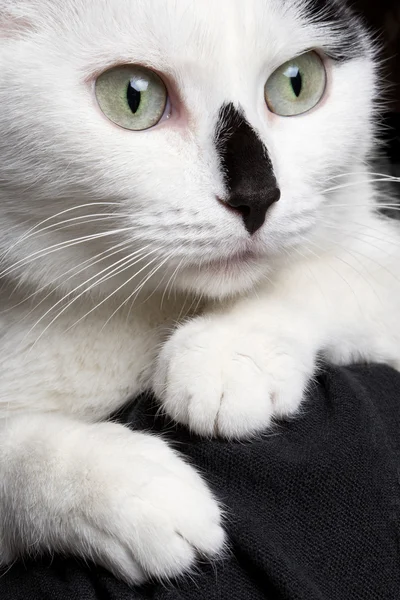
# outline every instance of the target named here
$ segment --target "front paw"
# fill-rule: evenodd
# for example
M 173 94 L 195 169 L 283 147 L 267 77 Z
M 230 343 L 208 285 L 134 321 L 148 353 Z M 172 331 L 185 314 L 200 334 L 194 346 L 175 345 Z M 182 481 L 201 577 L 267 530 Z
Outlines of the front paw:
M 96 536 L 95 552 L 99 561 L 128 583 L 139 583 L 149 578 L 168 578 L 178 576 L 192 568 L 199 557 L 215 557 L 223 550 L 225 535 L 221 525 L 220 507 L 198 473 L 160 439 L 135 433 L 135 444 L 124 447 L 123 469 L 117 468 L 103 484 L 96 482 L 98 497 L 95 501 L 96 510 L 91 513 L 92 526 Z M 123 478 L 118 481 L 119 474 Z
M 43 451 L 47 440 L 36 446 L 40 449 L 35 461 L 25 460 L 19 471 L 23 473 L 26 461 L 28 467 L 25 478 L 21 475 L 19 480 L 28 482 L 25 488 L 22 482 L 14 491 L 13 483 L 7 484 L 14 507 L 4 516 L 9 502 L 0 493 L 0 504 L 4 518 L 0 528 L 0 567 L 28 551 L 36 554 L 51 549 L 88 558 L 105 567 L 129 584 L 140 584 L 149 579 L 179 576 L 192 568 L 198 557 L 215 557 L 223 550 L 225 536 L 221 523 L 221 513 L 218 504 L 208 487 L 195 470 L 189 465 L 162 440 L 151 435 L 131 432 L 119 425 L 107 423 L 90 426 L 76 424 L 71 431 L 64 429 L 69 426 L 61 421 L 63 427 L 59 429 L 60 448 L 56 447 L 50 459 L 43 462 Z
M 204 435 L 219 435 L 230 438 L 242 438 L 265 429 L 274 417 L 283 417 L 295 413 L 298 409 L 306 387 L 315 369 L 315 353 L 305 340 L 298 340 L 275 322 L 265 326 L 255 322 L 234 322 L 220 316 L 197 319 L 178 329 L 161 350 L 154 379 L 154 389 L 168 415 L 197 433 Z

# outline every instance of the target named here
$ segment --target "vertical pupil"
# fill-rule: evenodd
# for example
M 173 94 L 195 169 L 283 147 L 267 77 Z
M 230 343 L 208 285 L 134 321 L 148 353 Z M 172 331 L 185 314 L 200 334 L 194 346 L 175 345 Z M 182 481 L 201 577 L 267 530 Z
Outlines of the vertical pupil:
M 302 91 L 302 77 L 299 69 L 297 71 L 296 75 L 292 76 L 291 79 L 291 84 L 296 97 L 299 97 Z
M 133 114 L 134 113 L 135 114 L 139 108 L 141 100 L 141 92 L 137 90 L 133 87 L 132 82 L 129 82 L 127 92 L 127 98 L 128 104 Z

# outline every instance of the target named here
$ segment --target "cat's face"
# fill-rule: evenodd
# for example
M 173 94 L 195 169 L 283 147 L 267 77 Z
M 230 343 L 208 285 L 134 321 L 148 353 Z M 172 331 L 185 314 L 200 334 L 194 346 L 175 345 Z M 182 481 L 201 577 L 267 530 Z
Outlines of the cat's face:
M 297 244 L 324 219 L 324 190 L 333 174 L 357 170 L 369 150 L 372 139 L 372 105 L 375 94 L 375 71 L 362 28 L 341 9 L 333 15 L 326 11 L 334 2 L 287 0 L 35 0 L 0 0 L 0 217 L 4 251 L 26 232 L 25 238 L 8 250 L 7 260 L 17 264 L 16 274 L 45 284 L 58 278 L 65 287 L 80 284 L 83 272 L 100 281 L 99 273 L 117 259 L 124 268 L 127 255 L 135 257 L 135 265 L 107 282 L 115 286 L 138 272 L 126 288 L 130 292 L 158 267 L 151 280 L 216 296 L 244 291 L 264 275 L 265 265 Z M 295 61 L 269 79 L 286 62 L 315 49 L 299 63 Z M 97 80 L 100 75 L 117 65 L 132 65 Z M 139 85 L 127 100 L 127 88 L 139 79 Z M 163 83 L 145 70 L 134 71 L 136 65 L 157 73 Z M 41 230 L 28 231 L 42 220 Z M 241 207 L 236 210 L 226 206 L 230 202 Z M 53 253 L 42 250 L 54 246 Z

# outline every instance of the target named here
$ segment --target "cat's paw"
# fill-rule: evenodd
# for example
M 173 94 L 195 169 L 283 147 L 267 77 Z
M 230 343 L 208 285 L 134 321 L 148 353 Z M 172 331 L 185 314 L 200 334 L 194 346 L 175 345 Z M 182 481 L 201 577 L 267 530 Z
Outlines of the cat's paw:
M 110 570 L 118 577 L 131 584 L 140 583 L 150 578 L 168 578 L 177 576 L 188 571 L 199 557 L 216 557 L 224 546 L 224 532 L 222 528 L 220 508 L 201 476 L 160 439 L 143 434 L 131 434 L 132 443 L 110 447 L 110 457 L 90 474 L 92 494 L 89 494 L 86 514 L 79 527 L 79 536 L 83 544 L 83 554 L 86 546 L 95 560 Z
M 198 557 L 217 557 L 223 548 L 225 535 L 221 523 L 221 511 L 217 501 L 200 475 L 160 438 L 130 430 L 118 424 L 104 423 L 89 425 L 77 422 L 60 415 L 40 415 L 11 419 L 6 434 L 13 443 L 23 431 L 23 441 L 5 462 L 0 451 L 0 468 L 2 479 L 0 494 L 0 567 L 27 553 L 36 555 L 50 550 L 84 557 L 102 565 L 129 584 L 137 584 L 153 578 L 169 578 L 183 574 L 193 566 Z
M 269 326 L 255 322 L 231 321 L 227 318 L 213 316 L 208 318 L 199 318 L 178 329 L 164 346 L 159 357 L 154 382 L 154 390 L 168 415 L 201 435 L 218 435 L 230 438 L 242 438 L 266 429 L 274 417 L 284 417 L 295 413 L 298 409 L 308 383 L 315 369 L 315 353 L 305 340 L 296 340 L 295 333 L 287 335 L 287 328 L 280 328 L 278 323 L 270 322 Z

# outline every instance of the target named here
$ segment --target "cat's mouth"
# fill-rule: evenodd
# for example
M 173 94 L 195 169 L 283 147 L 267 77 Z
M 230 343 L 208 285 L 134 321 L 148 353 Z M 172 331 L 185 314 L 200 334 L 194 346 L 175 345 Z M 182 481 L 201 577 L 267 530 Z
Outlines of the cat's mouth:
M 204 259 L 186 267 L 175 281 L 176 285 L 182 289 L 188 289 L 215 298 L 221 298 L 246 291 L 254 287 L 263 278 L 266 268 L 266 256 L 251 250 L 234 251 L 231 255 Z
M 251 266 L 260 262 L 261 256 L 252 251 L 248 250 L 236 253 L 228 257 L 219 258 L 206 261 L 200 266 L 207 271 L 218 272 L 227 272 L 231 273 L 247 266 Z

